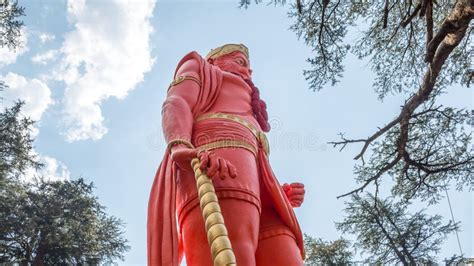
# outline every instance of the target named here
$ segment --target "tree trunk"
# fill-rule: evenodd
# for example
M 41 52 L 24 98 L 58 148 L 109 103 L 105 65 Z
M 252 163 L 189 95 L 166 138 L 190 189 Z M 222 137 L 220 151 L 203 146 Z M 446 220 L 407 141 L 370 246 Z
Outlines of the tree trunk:
M 33 261 L 33 266 L 44 266 L 44 265 L 45 247 L 42 245 L 40 245 L 37 250 L 36 255 Z

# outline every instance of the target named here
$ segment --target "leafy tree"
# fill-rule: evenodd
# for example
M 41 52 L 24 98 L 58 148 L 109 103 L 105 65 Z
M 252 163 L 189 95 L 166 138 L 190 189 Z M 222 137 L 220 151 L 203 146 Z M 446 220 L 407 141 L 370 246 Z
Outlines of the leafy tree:
M 433 263 L 436 259 L 435 254 L 439 252 L 443 240 L 451 233 L 459 227 L 458 223 L 450 222 L 443 224 L 441 215 L 430 216 L 421 211 L 411 214 L 407 210 L 407 205 L 405 201 L 398 202 L 394 202 L 390 199 L 380 200 L 369 193 L 364 197 L 357 194 L 352 195 L 352 201 L 348 202 L 345 210 L 346 216 L 342 222 L 337 224 L 337 228 L 345 233 L 351 233 L 357 235 L 356 245 L 361 248 L 363 253 L 367 253 L 370 255 L 367 259 L 368 262 L 375 262 L 386 264 L 402 263 L 408 265 Z
M 422 0 L 347 1 L 315 0 L 304 1 L 296 0 L 296 4 L 291 5 L 289 14 L 295 21 L 291 28 L 313 51 L 313 56 L 307 60 L 312 68 L 303 72 L 312 90 L 319 90 L 328 83 L 334 85 L 340 80 L 344 71 L 343 61 L 348 52 L 367 60 L 376 77 L 373 87 L 381 100 L 388 95 L 401 93 L 408 96 L 399 113 L 367 138 L 351 139 L 341 134 L 341 140 L 330 143 L 343 149 L 347 144 L 360 143 L 362 148 L 355 158 L 361 163 L 355 166 L 359 187 L 341 196 L 346 196 L 363 191 L 370 184 L 378 186 L 384 175 L 390 176 L 396 181 L 391 193 L 410 199 L 419 198 L 435 203 L 450 183 L 454 183 L 457 189 L 474 188 L 474 161 L 471 132 L 464 128 L 472 119 L 472 111 L 447 107 L 437 103 L 439 96 L 448 91 L 453 84 L 469 86 L 474 76 L 472 57 L 474 50 L 471 21 L 474 17 L 474 3 L 470 0 L 445 1 Z M 345 37 L 351 27 L 366 27 L 359 39 L 354 42 Z M 247 7 L 251 0 L 240 0 L 241 6 Z M 268 3 L 283 4 L 284 0 L 273 0 Z
M 22 46 L 22 43 L 20 39 L 22 32 L 22 28 L 24 25 L 23 21 L 18 18 L 25 15 L 25 8 L 18 5 L 18 2 L 16 1 L 12 3 L 8 0 L 0 0 L 0 48 L 7 47 L 11 52 Z M 9 86 L 4 81 L 0 80 L 0 92 L 7 88 Z M 0 174 L 0 180 L 2 177 Z M 1 96 L 0 100 L 2 100 Z
M 18 113 L 23 103 L 18 101 L 14 107 L 0 114 L 0 154 L 1 158 L 0 165 L 0 183 L 8 175 L 21 173 L 28 165 L 39 166 L 32 156 L 28 154 L 31 150 L 31 144 L 33 141 L 30 136 L 29 126 L 34 122 L 27 118 L 23 119 L 19 118 Z M 21 32 L 24 23 L 17 18 L 25 15 L 25 11 L 24 7 L 19 6 L 16 1 L 12 3 L 8 0 L 0 0 L 0 48 L 6 47 L 10 50 L 14 50 L 22 45 L 20 40 Z M 0 80 L 0 92 L 9 87 L 4 81 Z M 4 100 L 0 95 L 0 101 Z
M 454 265 L 468 265 L 468 264 L 465 257 L 461 256 L 456 254 L 448 258 L 445 258 L 444 261 L 445 265 L 449 266 Z
M 361 59 L 366 59 L 376 76 L 373 86 L 380 100 L 392 94 L 402 94 L 406 99 L 399 112 L 366 138 L 348 138 L 341 133 L 341 141 L 329 142 L 342 150 L 349 144 L 360 143 L 361 149 L 354 159 L 359 161 L 354 170 L 359 187 L 338 197 L 353 195 L 346 210 L 348 217 L 337 227 L 346 232 L 355 233 L 367 253 L 371 254 L 372 262 L 431 263 L 445 236 L 459 225 L 452 223 L 442 225 L 440 216 L 427 216 L 421 211 L 411 215 L 405 209 L 411 199 L 418 198 L 435 204 L 442 196 L 441 192 L 454 184 L 458 190 L 474 188 L 474 161 L 471 130 L 464 128 L 473 125 L 474 110 L 458 109 L 438 104 L 440 96 L 449 91 L 452 85 L 457 84 L 469 87 L 473 77 L 472 56 L 474 49 L 472 39 L 474 4 L 472 0 L 439 1 L 427 0 L 342 1 L 336 0 L 296 0 L 290 6 L 289 16 L 295 21 L 291 29 L 313 50 L 311 58 L 306 59 L 311 67 L 303 72 L 311 89 L 317 91 L 328 85 L 335 85 L 342 78 L 344 71 L 344 59 L 349 52 Z M 357 194 L 374 184 L 376 195 L 380 184 L 387 177 L 395 181 L 391 191 L 393 196 L 400 196 L 406 200 L 396 203 L 389 200 L 378 200 L 370 194 L 363 198 Z M 353 28 L 364 29 L 360 38 L 354 41 L 347 38 L 347 33 Z M 252 2 L 259 3 L 264 1 L 239 0 L 241 6 L 248 7 Z M 268 3 L 285 4 L 286 0 L 269 0 Z M 459 257 L 453 256 L 449 261 L 459 261 Z
M 110 262 L 115 259 L 123 259 L 123 253 L 129 249 L 127 242 L 123 237 L 123 223 L 120 219 L 106 214 L 105 207 L 101 205 L 93 194 L 93 184 L 85 182 L 82 178 L 74 181 L 45 181 L 47 177 L 37 179 L 33 182 L 28 183 L 21 181 L 23 176 L 28 168 L 41 167 L 33 153 L 33 139 L 30 134 L 34 122 L 27 118 L 21 118 L 21 112 L 22 102 L 17 102 L 13 107 L 5 109 L 0 115 L 0 264 L 11 262 L 18 262 L 25 266 L 31 263 L 35 265 L 96 264 Z
M 317 239 L 305 234 L 304 239 L 306 254 L 305 264 L 312 265 L 344 265 L 351 264 L 353 253 L 350 249 L 350 242 L 342 238 L 331 242 L 325 241 L 319 238 Z
M 23 263 L 32 263 L 36 265 L 81 264 L 87 263 L 92 264 L 110 262 L 116 258 L 123 259 L 122 253 L 129 249 L 122 235 L 123 222 L 115 217 L 106 215 L 105 207 L 101 205 L 93 194 L 93 183 L 89 184 L 82 179 L 66 182 L 58 181 L 54 182 L 39 180 L 32 184 L 27 184 L 16 182 L 8 182 L 7 186 L 0 188 L 0 218 L 2 222 L 0 226 L 0 263 L 19 261 Z
M 19 37 L 22 35 L 21 30 L 24 24 L 19 18 L 25 15 L 25 8 L 18 5 L 18 1 L 0 0 L 0 48 L 6 46 L 10 49 L 13 50 L 22 45 Z
M 21 116 L 20 111 L 25 102 L 17 101 L 12 108 L 6 108 L 0 115 L 0 182 L 8 177 L 17 177 L 24 174 L 25 170 L 30 167 L 37 168 L 41 167 L 41 166 L 33 152 L 33 143 L 34 139 L 31 136 L 31 128 L 34 123 L 31 119 Z

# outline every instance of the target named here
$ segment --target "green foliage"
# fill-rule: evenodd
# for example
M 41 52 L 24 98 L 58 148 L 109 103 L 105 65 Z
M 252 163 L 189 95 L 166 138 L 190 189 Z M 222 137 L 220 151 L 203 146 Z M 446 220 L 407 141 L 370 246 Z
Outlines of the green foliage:
M 305 234 L 304 239 L 305 248 L 306 254 L 305 264 L 312 265 L 344 265 L 351 264 L 353 253 L 350 249 L 350 242 L 342 238 L 331 242 L 325 241 L 319 238 L 317 239 Z
M 310 82 L 310 88 L 317 91 L 329 82 L 333 85 L 341 78 L 344 69 L 343 62 L 348 51 L 362 59 L 368 58 L 372 69 L 377 76 L 374 87 L 382 100 L 388 93 L 408 92 L 420 86 L 421 71 L 427 66 L 424 56 L 426 45 L 426 25 L 425 16 L 432 20 L 433 32 L 440 28 L 447 15 L 452 11 L 454 1 L 436 1 L 429 16 L 426 14 L 431 6 L 421 8 L 413 1 L 400 1 L 396 0 L 380 1 L 343 1 L 313 0 L 311 1 L 298 1 L 290 7 L 289 15 L 295 22 L 291 28 L 308 46 L 313 48 L 313 58 L 307 59 L 313 69 L 305 70 L 305 76 Z M 474 53 L 474 48 L 470 38 L 471 27 L 464 41 L 454 51 L 445 67 L 445 72 L 439 85 L 444 85 L 456 83 L 467 85 L 472 78 L 472 62 L 469 55 Z M 349 28 L 367 28 L 354 40 L 346 37 Z M 240 6 L 247 7 L 251 4 L 251 0 L 240 0 Z M 287 1 L 273 0 L 267 4 L 285 4 Z M 263 0 L 255 0 L 256 5 Z
M 25 16 L 25 8 L 18 5 L 18 1 L 3 0 L 5 1 L 0 1 L 0 48 L 6 46 L 10 49 L 13 50 L 22 45 L 22 44 L 19 38 L 21 35 L 21 29 L 24 25 L 23 21 L 19 20 L 20 17 Z
M 5 109 L 0 115 L 0 180 L 3 180 L 8 177 L 17 177 L 23 174 L 28 167 L 38 168 L 42 165 L 36 161 L 36 157 L 33 153 L 33 139 L 31 136 L 31 128 L 34 123 L 31 119 L 27 118 L 21 116 L 20 111 L 24 103 L 18 100 L 13 107 Z
M 464 127 L 472 123 L 472 110 L 458 109 L 437 104 L 439 96 L 449 90 L 449 85 L 456 84 L 469 85 L 474 75 L 471 56 L 474 52 L 471 21 L 474 17 L 474 8 L 472 2 L 467 0 L 449 1 L 401 1 L 397 0 L 375 1 L 340 1 L 318 0 L 302 1 L 298 0 L 290 6 L 289 15 L 295 21 L 291 28 L 314 51 L 308 60 L 310 67 L 304 74 L 312 90 L 321 90 L 327 83 L 334 85 L 341 79 L 344 71 L 344 59 L 349 52 L 361 59 L 365 59 L 376 76 L 373 86 L 380 100 L 388 95 L 401 93 L 408 96 L 398 115 L 394 115 L 388 123 L 366 138 L 350 139 L 341 134 L 341 141 L 329 142 L 342 149 L 348 144 L 359 143 L 363 145 L 360 153 L 354 158 L 360 162 L 354 169 L 360 187 L 341 196 L 362 192 L 369 184 L 378 187 L 384 176 L 389 176 L 396 182 L 392 189 L 393 195 L 407 199 L 420 198 L 435 204 L 442 196 L 442 191 L 452 185 L 459 189 L 474 189 L 474 148 L 472 144 L 472 132 Z M 354 41 L 347 36 L 348 30 L 361 32 Z M 284 4 L 285 1 L 268 0 L 269 4 Z M 242 1 L 239 5 L 247 7 L 251 1 Z
M 338 197 L 353 196 L 346 209 L 347 218 L 337 226 L 341 231 L 357 235 L 357 243 L 369 256 L 368 262 L 375 263 L 432 264 L 444 238 L 458 227 L 457 223 L 442 224 L 440 216 L 428 216 L 421 211 L 411 214 L 406 210 L 412 199 L 418 198 L 429 203 L 437 203 L 442 197 L 442 193 L 453 184 L 458 190 L 474 188 L 474 147 L 472 143 L 472 130 L 465 127 L 473 125 L 474 110 L 458 109 L 438 104 L 439 96 L 449 91 L 450 85 L 459 84 L 469 87 L 474 75 L 472 56 L 474 49 L 472 42 L 474 4 L 471 0 L 444 1 L 410 1 L 388 0 L 382 1 L 296 0 L 289 5 L 289 16 L 295 21 L 291 28 L 312 50 L 308 69 L 303 72 L 311 90 L 317 91 L 329 85 L 335 85 L 343 76 L 345 58 L 349 52 L 366 62 L 376 76 L 373 87 L 380 100 L 390 95 L 399 94 L 407 97 L 398 114 L 394 116 L 383 126 L 378 127 L 377 131 L 365 138 L 351 139 L 340 133 L 341 141 L 329 142 L 336 147 L 345 148 L 347 144 L 361 143 L 361 149 L 354 159 L 359 161 L 354 170 L 359 187 Z M 365 198 L 358 195 L 372 184 L 377 194 L 382 181 L 388 177 L 394 182 L 391 190 L 392 196 L 402 198 L 402 202 L 394 203 L 391 199 L 379 200 L 369 194 Z M 284 0 L 267 0 L 268 4 L 286 4 Z M 240 6 L 248 8 L 252 1 L 240 0 Z M 449 261 L 454 264 L 460 262 L 461 258 L 454 256 Z M 357 37 L 348 36 L 349 31 L 359 33 Z M 254 0 L 257 5 L 263 0 Z
M 458 223 L 450 222 L 443 224 L 441 215 L 428 216 L 423 210 L 412 214 L 408 212 L 406 202 L 395 202 L 389 199 L 382 200 L 375 198 L 372 194 L 368 194 L 364 197 L 357 195 L 353 195 L 345 210 L 346 216 L 342 222 L 337 224 L 337 228 L 345 233 L 351 233 L 357 235 L 357 240 L 355 244 L 364 252 L 369 254 L 367 262 L 378 262 L 384 264 L 391 264 L 400 263 L 413 265 L 421 263 L 432 262 L 436 259 L 435 254 L 439 252 L 443 240 L 451 233 L 459 227 Z
M 457 265 L 455 266 L 466 265 L 470 265 L 467 263 L 467 259 L 462 256 L 455 254 L 453 256 L 444 259 L 444 264 L 448 266 Z
M 72 181 L 58 181 L 54 182 L 46 181 L 47 176 L 27 183 L 24 177 L 26 171 L 41 167 L 34 155 L 32 145 L 34 140 L 31 136 L 31 128 L 34 122 L 27 118 L 22 118 L 21 112 L 22 102 L 17 102 L 13 107 L 5 109 L 0 115 L 0 264 L 9 262 L 30 263 L 34 265 L 71 265 L 86 264 L 92 265 L 111 262 L 115 259 L 123 259 L 123 253 L 128 250 L 127 240 L 123 238 L 123 223 L 120 219 L 106 214 L 105 207 L 101 205 L 93 194 L 93 184 L 80 179 Z
M 325 84 L 329 83 L 334 86 L 340 79 L 344 71 L 343 61 L 350 48 L 350 44 L 344 42 L 344 38 L 348 31 L 348 27 L 352 25 L 357 17 L 353 15 L 352 5 L 337 3 L 329 1 L 314 1 L 310 4 L 303 5 L 298 8 L 294 5 L 288 14 L 295 19 L 295 23 L 291 28 L 308 46 L 312 48 L 313 57 L 307 59 L 312 68 L 304 71 L 304 75 L 309 82 L 311 90 L 319 90 L 323 88 Z
M 60 181 L 50 182 L 38 180 L 34 183 L 21 183 L 8 179 L 0 189 L 0 218 L 2 222 L 0 226 L 0 262 L 23 261 L 33 263 L 42 262 L 49 265 L 68 264 L 100 263 L 111 262 L 114 258 L 123 259 L 122 253 L 129 249 L 122 235 L 123 222 L 115 217 L 106 215 L 105 207 L 101 205 L 93 194 L 93 184 L 86 182 L 82 179 L 65 182 Z
M 31 137 L 31 125 L 35 122 L 28 118 L 22 118 L 20 114 L 20 110 L 24 103 L 18 100 L 12 108 L 7 108 L 0 115 L 0 182 L 9 176 L 17 176 L 24 173 L 25 169 L 29 167 L 37 168 L 41 166 L 36 160 L 35 156 L 32 153 L 32 146 L 33 140 Z M 17 18 L 25 15 L 24 7 L 19 6 L 16 1 L 12 3 L 8 0 L 0 1 L 0 48 L 6 46 L 9 50 L 13 50 L 22 45 L 19 39 L 21 35 L 21 29 L 24 23 Z M 8 88 L 8 84 L 0 79 L 0 92 Z M 1 96 L 0 101 L 4 101 Z
M 472 132 L 466 128 L 471 113 L 467 110 L 440 106 L 436 108 L 430 107 L 425 110 L 433 110 L 413 117 L 409 126 L 409 141 L 406 148 L 406 159 L 399 162 L 387 173 L 396 181 L 396 185 L 392 188 L 392 194 L 402 196 L 407 200 L 416 196 L 431 203 L 438 202 L 450 182 L 455 185 L 457 189 L 462 190 L 464 186 L 470 189 L 474 188 L 474 167 L 472 137 Z M 396 139 L 385 137 L 385 144 L 377 143 L 381 149 L 373 154 L 386 154 L 393 153 L 396 145 Z M 371 165 L 381 165 L 380 162 L 374 161 Z
M 250 0 L 240 0 L 239 7 L 249 8 L 248 7 L 252 1 Z M 283 4 L 287 1 L 283 0 L 271 0 L 273 1 L 268 1 L 268 5 L 272 4 L 272 3 L 276 5 L 279 4 Z M 264 0 L 254 0 L 254 3 L 257 4 L 264 2 L 262 1 Z

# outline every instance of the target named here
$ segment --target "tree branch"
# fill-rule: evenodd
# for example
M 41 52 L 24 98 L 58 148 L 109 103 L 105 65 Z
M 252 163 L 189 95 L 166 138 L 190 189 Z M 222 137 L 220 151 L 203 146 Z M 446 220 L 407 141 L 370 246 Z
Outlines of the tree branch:
M 443 22 L 440 27 L 437 33 L 432 39 L 428 45 L 428 46 L 425 58 L 425 62 L 432 62 L 434 56 L 440 46 L 441 42 L 444 40 L 445 43 L 456 43 L 457 40 L 460 41 L 459 36 L 464 37 L 465 32 L 470 22 L 474 16 L 474 9 L 472 1 L 468 0 L 462 0 L 457 2 L 452 11 L 449 15 Z M 448 36 L 448 34 L 452 35 L 454 36 Z
M 421 8 L 421 4 L 418 4 L 415 8 L 415 9 L 409 16 L 406 20 L 401 22 L 401 26 L 404 28 L 408 25 L 417 14 L 418 12 Z
M 433 21 L 432 12 L 433 6 L 431 2 L 430 0 L 426 9 L 426 49 L 428 49 L 428 45 L 432 39 L 433 37 Z
M 395 242 L 392 238 L 388 232 L 385 228 L 382 221 L 380 219 L 381 215 L 382 216 L 379 211 L 378 208 L 375 208 L 377 214 L 375 214 L 369 210 L 366 209 L 373 217 L 375 221 L 381 230 L 384 236 L 388 239 L 389 243 L 389 245 L 396 254 L 400 261 L 405 265 L 407 265 L 407 263 L 404 256 L 403 255 L 398 249 L 395 244 Z
M 356 189 L 344 194 L 337 196 L 337 199 L 356 193 L 358 193 L 364 190 L 369 184 L 375 180 L 376 180 L 383 174 L 394 166 L 400 161 L 401 157 L 399 154 L 396 158 L 389 163 L 387 164 L 381 169 L 373 176 L 365 181 L 363 185 Z
M 389 5 L 389 0 L 385 0 L 384 11 L 383 20 L 383 24 L 382 28 L 385 29 L 387 26 L 388 21 L 389 7 L 388 9 Z
M 421 17 L 423 17 L 427 11 L 428 6 L 432 3 L 430 3 L 431 1 L 429 0 L 421 0 L 421 5 L 419 15 Z

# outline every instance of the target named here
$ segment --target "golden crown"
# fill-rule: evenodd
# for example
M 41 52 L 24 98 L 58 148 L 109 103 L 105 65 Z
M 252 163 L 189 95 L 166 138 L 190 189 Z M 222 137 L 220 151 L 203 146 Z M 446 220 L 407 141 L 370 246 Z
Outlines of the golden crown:
M 206 56 L 205 58 L 208 59 L 214 59 L 224 55 L 229 54 L 235 51 L 239 51 L 243 53 L 247 58 L 248 61 L 249 59 L 249 54 L 248 49 L 245 45 L 241 44 L 226 44 L 224 45 L 219 47 L 211 50 Z

